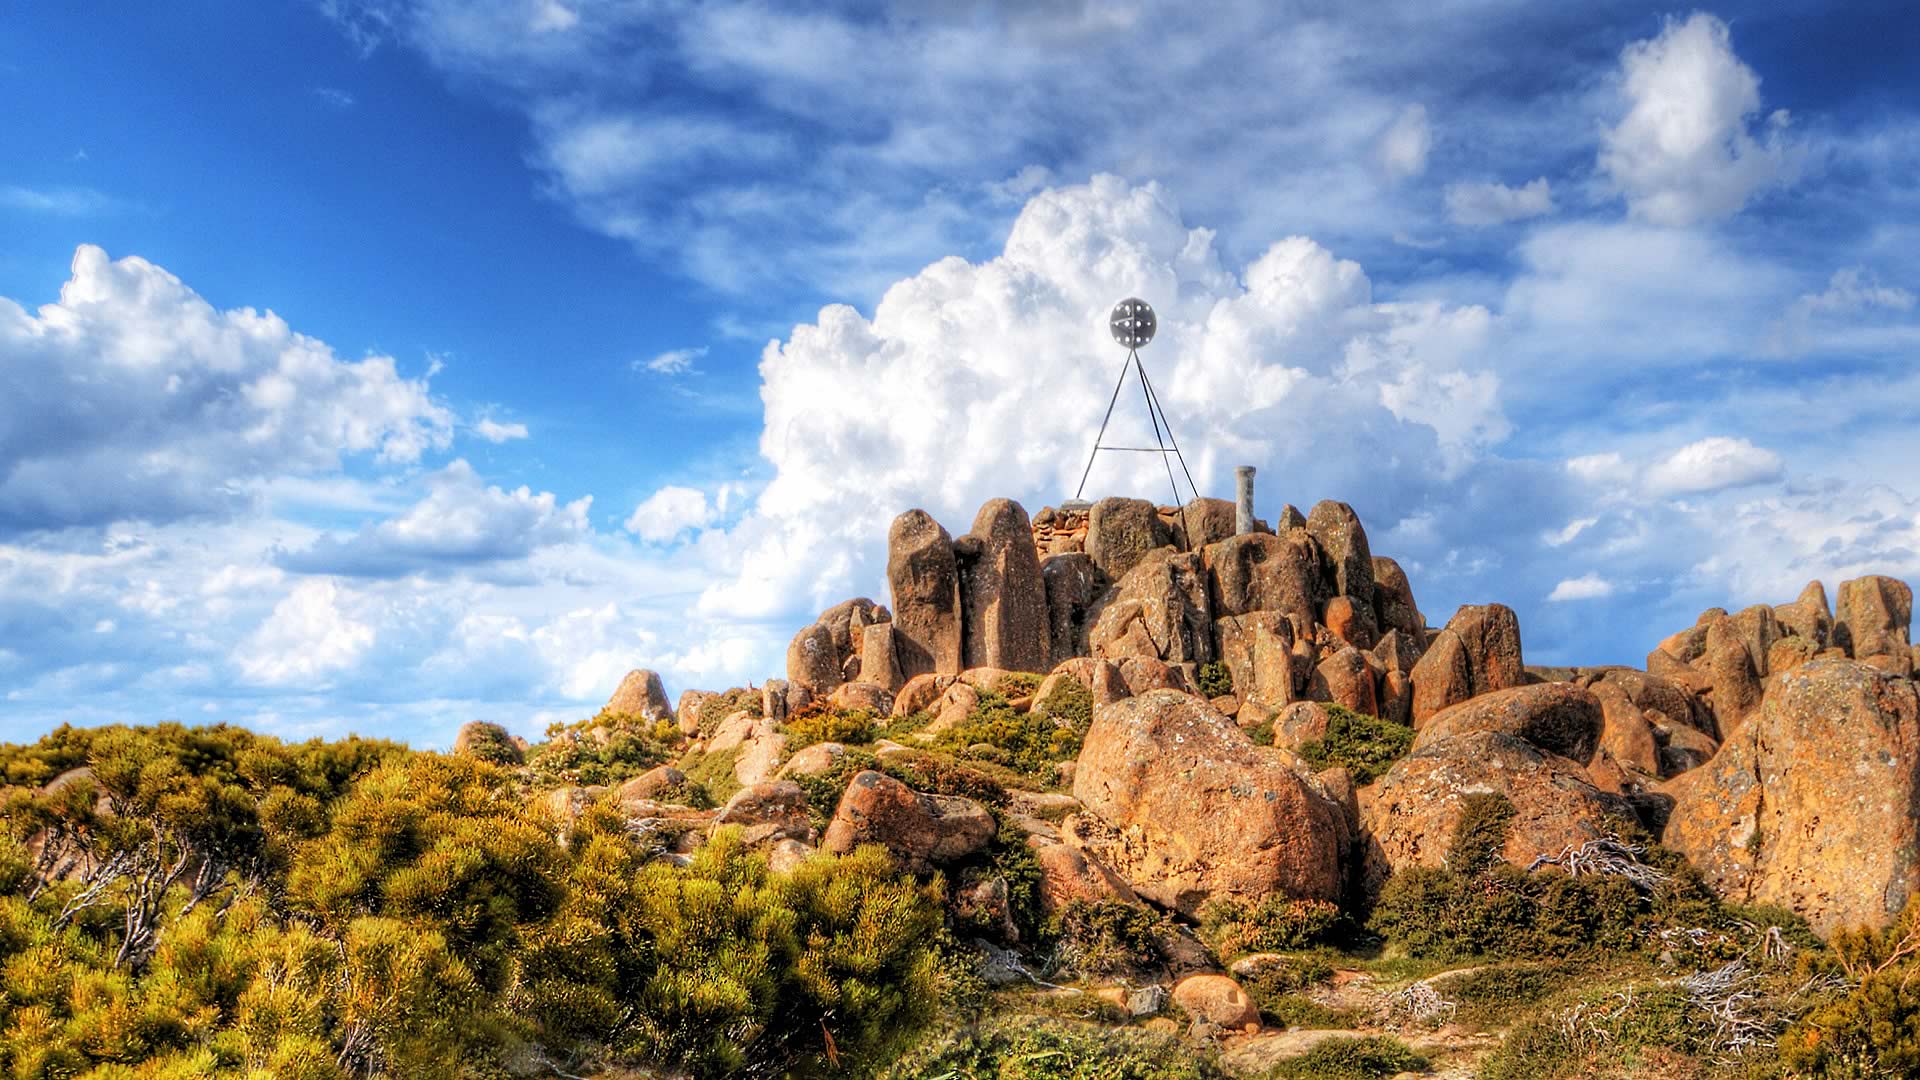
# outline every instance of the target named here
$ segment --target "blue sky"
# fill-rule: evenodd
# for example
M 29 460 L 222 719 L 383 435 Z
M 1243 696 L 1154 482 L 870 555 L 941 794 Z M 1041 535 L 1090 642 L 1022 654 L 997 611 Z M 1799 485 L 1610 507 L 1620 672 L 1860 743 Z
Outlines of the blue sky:
M 1154 301 L 1163 330 L 1147 353 L 1204 489 L 1225 494 L 1235 463 L 1260 464 L 1262 512 L 1331 496 L 1359 507 L 1378 551 L 1401 558 L 1433 622 L 1467 601 L 1512 603 L 1535 662 L 1631 662 L 1705 606 L 1788 601 L 1807 579 L 1920 572 L 1920 480 L 1914 479 L 1920 162 L 1920 19 L 1897 3 L 1722 5 L 1700 10 L 1631 4 L 1221 5 L 1204 19 L 1162 3 L 846 5 L 328 0 L 127 10 L 109 20 L 47 4 L 14 9 L 0 27 L 0 738 L 26 739 L 62 721 L 234 721 L 289 735 L 372 732 L 440 745 L 466 719 L 496 719 L 523 733 L 590 712 L 630 666 L 661 668 L 674 692 L 776 675 L 791 632 L 839 598 L 882 594 L 886 520 L 918 504 L 961 533 L 984 498 L 1012 494 L 1034 510 L 1071 490 L 1111 383 L 1105 309 L 1128 293 Z M 1095 490 L 1159 496 L 1152 473 L 1102 465 Z

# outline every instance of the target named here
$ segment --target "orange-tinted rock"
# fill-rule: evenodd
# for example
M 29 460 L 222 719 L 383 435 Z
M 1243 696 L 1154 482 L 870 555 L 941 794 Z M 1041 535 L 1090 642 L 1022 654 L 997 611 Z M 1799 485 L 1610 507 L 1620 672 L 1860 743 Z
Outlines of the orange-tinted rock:
M 1311 701 L 1294 702 L 1281 709 L 1273 719 L 1273 746 L 1295 752 L 1305 743 L 1325 737 L 1331 717 L 1322 703 Z
M 1578 763 L 1588 762 L 1598 745 L 1603 727 L 1602 702 L 1590 691 L 1570 683 L 1541 683 L 1492 692 L 1451 707 L 1431 717 L 1420 729 L 1413 745 L 1416 750 L 1462 735 L 1478 732 L 1497 732 L 1525 740 L 1532 745 Z
M 1736 902 L 1780 904 L 1799 912 L 1823 935 L 1845 925 L 1889 923 L 1920 883 L 1920 697 L 1911 681 L 1893 678 L 1864 664 L 1822 659 L 1778 676 L 1758 713 L 1726 741 L 1712 762 L 1670 782 L 1664 790 L 1676 800 L 1662 842 L 1683 854 L 1721 895 Z
M 1416 727 L 1424 725 L 1427 719 L 1444 708 L 1479 695 L 1525 684 L 1524 660 L 1517 615 L 1503 604 L 1463 606 L 1434 640 L 1412 672 L 1413 691 L 1412 716 Z
M 1276 891 L 1295 897 L 1337 898 L 1342 883 L 1343 822 L 1336 807 L 1306 776 L 1291 769 L 1271 750 L 1255 747 L 1234 723 L 1191 695 L 1161 689 L 1096 710 L 1075 774 L 1073 795 L 1118 835 L 1117 843 L 1095 852 L 1142 895 L 1191 915 L 1210 897 L 1229 895 L 1256 900 Z
M 861 659 L 859 681 L 882 687 L 890 696 L 897 694 L 905 682 L 899 662 L 894 629 L 890 621 L 866 626 L 863 632 L 860 651 Z
M 1603 723 L 1599 744 L 1615 762 L 1649 776 L 1660 777 L 1659 746 L 1644 712 L 1619 684 L 1602 680 L 1592 684 L 1589 688 L 1602 707 Z
M 686 784 L 689 780 L 684 773 L 670 765 L 661 765 L 623 783 L 617 790 L 617 799 L 623 803 L 641 800 L 657 801 L 663 793 Z
M 1292 625 L 1282 613 L 1269 611 L 1255 611 L 1240 615 L 1217 617 L 1214 622 L 1215 656 L 1230 671 L 1236 694 L 1245 699 L 1253 694 L 1256 682 L 1255 659 L 1255 631 L 1260 629 L 1282 636 L 1286 647 L 1291 647 Z
M 988 666 L 1027 672 L 1048 671 L 1049 625 L 1046 592 L 1027 514 L 1017 502 L 998 497 L 982 505 L 967 539 L 980 549 L 965 576 L 963 594 L 963 662 L 967 667 Z
M 829 773 L 846 755 L 846 748 L 838 742 L 822 742 L 809 745 L 795 752 L 779 770 L 777 777 L 783 779 L 794 777 L 808 777 Z
M 1079 848 L 1067 843 L 1033 845 L 1034 856 L 1041 872 L 1040 899 L 1043 911 L 1050 915 L 1056 914 L 1076 901 L 1089 903 L 1118 902 L 1136 906 L 1140 902 L 1126 882 L 1111 870 Z
M 1492 793 L 1504 796 L 1515 809 L 1501 854 L 1506 861 L 1524 867 L 1541 855 L 1557 855 L 1565 846 L 1609 836 L 1608 816 L 1632 820 L 1633 809 L 1623 798 L 1597 790 L 1581 765 L 1507 734 L 1482 730 L 1418 748 L 1359 794 L 1361 814 L 1371 841 L 1366 876 L 1369 891 L 1376 890 L 1390 872 L 1417 866 L 1443 867 L 1467 796 Z
M 1905 583 L 1891 577 L 1872 575 L 1843 582 L 1840 587 L 1833 633 L 1833 641 L 1856 658 L 1886 655 L 1910 656 L 1910 627 L 1912 607 L 1912 591 Z
M 1372 623 L 1375 591 L 1372 557 L 1365 532 L 1357 515 L 1348 504 L 1331 500 L 1323 500 L 1315 505 L 1307 516 L 1305 527 L 1324 552 L 1331 580 L 1328 596 L 1347 596 L 1355 602 L 1356 617 Z
M 1327 602 L 1322 618 L 1323 622 L 1336 638 L 1357 649 L 1368 650 L 1373 648 L 1378 640 L 1371 608 L 1359 608 L 1351 597 L 1337 596 Z
M 1336 703 L 1361 714 L 1376 715 L 1378 711 L 1374 673 L 1364 653 L 1349 644 L 1322 660 L 1313 673 L 1307 695 L 1310 700 Z
M 809 818 L 807 795 L 798 784 L 788 780 L 759 783 L 744 787 L 730 799 L 715 820 L 716 825 L 736 825 L 742 828 L 742 841 L 750 845 L 763 845 L 787 838 L 811 844 L 813 831 Z
M 628 672 L 605 706 L 604 712 L 637 716 L 649 721 L 675 718 L 659 675 L 653 671 L 641 669 Z
M 1209 546 L 1204 552 L 1204 562 L 1209 583 L 1211 602 L 1218 616 L 1243 615 L 1258 611 L 1277 611 L 1311 621 L 1316 613 L 1324 576 L 1319 549 L 1308 533 L 1300 531 L 1281 536 L 1259 533 L 1236 536 Z
M 1815 653 L 1830 643 L 1833 619 L 1825 589 L 1819 580 L 1809 582 L 1794 603 L 1774 607 L 1774 612 L 1777 620 L 1785 630 L 1809 643 Z
M 829 707 L 841 711 L 865 711 L 877 717 L 890 716 L 896 695 L 886 687 L 866 682 L 852 682 L 838 687 L 829 698 Z
M 896 648 L 901 674 L 908 679 L 925 672 L 955 673 L 962 669 L 961 603 L 957 564 L 950 535 L 926 512 L 916 509 L 897 516 L 889 529 L 887 570 L 893 604 L 892 620 L 896 631 Z
M 1150 552 L 1172 544 L 1172 533 L 1157 514 L 1153 505 L 1145 500 L 1118 498 L 1105 498 L 1096 503 L 1090 513 L 1085 549 L 1096 567 L 1108 581 L 1119 582 Z
M 1197 555 L 1178 555 L 1169 548 L 1139 560 L 1110 594 L 1089 637 L 1095 656 L 1105 658 L 1144 657 L 1170 662 L 1206 662 L 1212 658 L 1212 618 L 1208 604 L 1206 584 Z
M 1763 686 L 1756 665 L 1740 630 L 1730 618 L 1721 618 L 1708 625 L 1705 650 L 1699 662 L 1711 678 L 1711 700 L 1718 730 L 1724 737 L 1733 733 L 1762 702 Z
M 1374 555 L 1372 565 L 1375 588 L 1374 604 L 1377 625 L 1382 634 L 1396 630 L 1411 643 L 1417 646 L 1424 643 L 1424 619 L 1418 610 L 1408 577 L 1395 559 Z
M 1233 501 L 1215 498 L 1197 497 L 1186 504 L 1175 519 L 1171 530 L 1173 543 L 1183 551 L 1201 551 L 1211 544 L 1230 538 L 1236 534 L 1236 507 Z
M 889 848 L 905 870 L 923 872 L 935 865 L 960 859 L 979 851 L 994 837 L 997 827 L 991 814 L 977 803 L 963 797 L 931 795 L 917 792 L 891 777 L 871 770 L 854 776 L 836 810 L 823 839 L 823 851 L 845 855 L 863 843 L 877 843 Z
M 933 708 L 956 679 L 956 675 L 949 673 L 939 674 L 928 672 L 913 677 L 906 682 L 895 698 L 891 712 L 894 717 L 904 716 Z
M 825 698 L 843 683 L 843 656 L 834 646 L 831 628 L 818 621 L 798 631 L 787 650 L 786 675 L 789 686 L 799 688 L 812 698 Z
M 1091 651 L 1089 634 L 1098 613 L 1097 603 L 1103 593 L 1092 558 L 1082 552 L 1050 554 L 1040 564 L 1047 608 L 1049 655 L 1056 664 L 1067 658 L 1088 656 Z
M 1259 1025 L 1259 1010 L 1243 988 L 1231 977 L 1215 974 L 1190 975 L 1175 985 L 1172 994 L 1174 1002 L 1193 1019 L 1213 1024 L 1228 1030 L 1257 1029 Z

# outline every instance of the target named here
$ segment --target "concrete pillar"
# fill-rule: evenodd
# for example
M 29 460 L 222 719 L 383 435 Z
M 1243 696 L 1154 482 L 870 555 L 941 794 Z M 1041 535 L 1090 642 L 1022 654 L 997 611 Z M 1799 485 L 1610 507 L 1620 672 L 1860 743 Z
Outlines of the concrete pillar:
M 1240 535 L 1251 534 L 1254 530 L 1253 493 L 1255 470 L 1254 466 L 1241 466 L 1236 468 L 1236 533 Z

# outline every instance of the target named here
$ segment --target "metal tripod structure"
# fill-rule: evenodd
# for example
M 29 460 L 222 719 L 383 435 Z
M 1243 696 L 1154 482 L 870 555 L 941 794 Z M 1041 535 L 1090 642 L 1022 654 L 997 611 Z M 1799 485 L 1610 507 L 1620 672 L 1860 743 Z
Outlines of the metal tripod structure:
M 1150 305 L 1136 298 L 1130 298 L 1117 304 L 1109 322 L 1115 340 L 1129 349 L 1081 480 L 1070 505 L 1081 503 L 1084 488 L 1098 454 L 1104 451 L 1160 454 L 1166 468 L 1174 506 L 1184 512 L 1186 502 L 1180 497 L 1172 463 L 1176 458 L 1195 500 L 1199 497 L 1198 490 L 1153 386 L 1139 357 L 1138 348 L 1150 342 L 1157 327 L 1157 319 Z M 1103 440 L 1130 370 L 1137 375 L 1155 435 L 1156 447 L 1107 446 Z

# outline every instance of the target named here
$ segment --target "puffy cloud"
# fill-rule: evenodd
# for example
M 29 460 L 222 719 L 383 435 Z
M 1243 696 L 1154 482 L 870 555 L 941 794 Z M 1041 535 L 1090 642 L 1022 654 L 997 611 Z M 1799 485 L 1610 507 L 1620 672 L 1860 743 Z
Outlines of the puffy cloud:
M 325 689 L 327 677 L 354 665 L 376 641 L 373 628 L 351 617 L 338 606 L 340 592 L 334 583 L 323 579 L 303 582 L 275 607 L 271 615 L 236 653 L 234 659 L 244 678 L 257 684 Z
M 529 438 L 529 431 L 524 423 L 507 423 L 496 421 L 491 418 L 483 418 L 473 425 L 474 433 L 490 443 L 499 444 L 518 439 Z
M 1418 176 L 1425 171 L 1432 146 L 1432 135 L 1425 106 L 1416 104 L 1403 108 L 1379 137 L 1376 152 L 1380 164 L 1389 176 L 1397 180 Z
M 0 186 L 0 207 L 40 214 L 65 217 L 87 217 L 123 209 L 126 204 L 110 195 L 87 187 L 34 188 L 18 186 Z
M 246 485 L 270 476 L 331 470 L 347 455 L 370 454 L 385 462 L 412 462 L 450 440 L 454 416 L 428 392 L 425 380 L 403 378 L 388 356 L 342 361 L 323 343 L 292 331 L 280 317 L 248 308 L 219 312 L 168 272 L 136 256 L 112 261 L 96 246 L 79 247 L 59 300 L 32 313 L 0 297 L 0 533 L 138 518 L 161 522 L 198 514 L 229 512 L 246 501 Z
M 1790 177 L 1796 156 L 1784 133 L 1789 118 L 1784 110 L 1772 113 L 1758 138 L 1749 123 L 1760 109 L 1759 78 L 1733 51 L 1728 24 L 1710 15 L 1698 12 L 1682 22 L 1669 21 L 1657 38 L 1631 43 L 1621 54 L 1620 88 L 1627 112 L 1603 139 L 1598 166 L 1624 195 L 1634 216 L 1661 225 L 1686 225 L 1735 213 L 1758 191 Z
M 1756 446 L 1744 438 L 1713 436 L 1686 445 L 1648 467 L 1645 477 L 1646 490 L 1653 495 L 1697 495 L 1779 479 L 1785 470 L 1782 460 L 1774 451 Z
M 1455 224 L 1475 227 L 1496 225 L 1543 216 L 1553 212 L 1555 208 L 1548 178 L 1541 176 L 1517 188 L 1494 182 L 1448 184 L 1445 190 L 1445 201 L 1449 217 Z
M 511 492 L 485 484 L 465 460 L 456 460 L 428 480 L 428 495 L 403 513 L 367 526 L 346 538 L 322 536 L 303 549 L 281 553 L 276 563 L 295 572 L 370 577 L 391 577 L 417 573 L 445 573 L 461 568 L 523 559 L 538 548 L 575 540 L 590 532 L 587 517 L 591 496 L 561 506 L 552 492 L 533 493 L 525 485 Z
M 721 507 L 710 503 L 704 491 L 683 486 L 669 485 L 659 489 L 639 504 L 624 523 L 624 528 L 644 540 L 657 543 L 671 541 L 688 530 L 699 531 L 717 520 Z
M 1613 594 L 1615 588 L 1613 584 L 1596 573 L 1590 572 L 1577 578 L 1564 579 L 1557 583 L 1547 598 L 1548 602 L 1553 603 L 1604 598 Z
M 1188 227 L 1164 189 L 1099 176 L 1091 184 L 1042 192 L 1027 204 L 998 256 L 980 263 L 948 258 L 891 287 L 870 317 L 836 304 L 767 349 L 761 364 L 766 415 L 760 450 L 778 471 L 733 533 L 738 569 L 735 579 L 706 593 L 702 610 L 793 614 L 796 597 L 816 609 L 851 592 L 878 592 L 886 526 L 894 514 L 916 504 L 962 530 L 985 498 L 1013 494 L 1034 507 L 1073 495 L 1124 355 L 1105 334 L 1106 317 L 1115 300 L 1135 294 L 1156 302 L 1160 332 L 1142 355 L 1198 484 L 1216 494 L 1235 463 L 1266 465 L 1273 502 L 1350 494 L 1385 527 L 1422 508 L 1453 460 L 1505 433 L 1495 378 L 1481 363 L 1496 330 L 1487 311 L 1432 303 L 1376 303 L 1363 269 L 1302 236 L 1280 240 L 1236 276 L 1225 267 L 1208 229 Z M 1127 455 L 1101 455 L 1089 491 L 1169 498 L 1161 463 Z M 1137 383 L 1122 388 L 1109 443 L 1153 445 Z

